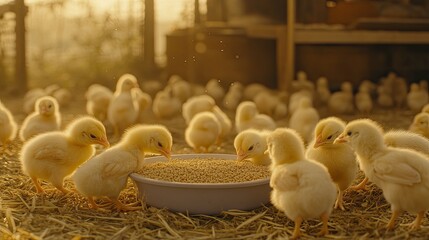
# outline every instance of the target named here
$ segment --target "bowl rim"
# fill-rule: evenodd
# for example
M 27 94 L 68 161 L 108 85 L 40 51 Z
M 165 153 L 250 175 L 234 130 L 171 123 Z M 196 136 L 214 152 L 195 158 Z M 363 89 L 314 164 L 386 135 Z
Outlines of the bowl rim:
M 270 181 L 270 177 L 251 181 L 247 181 L 234 183 L 194 183 L 172 182 L 144 177 L 142 174 L 136 173 L 131 173 L 130 176 L 134 181 L 141 182 L 154 185 L 170 187 L 181 188 L 223 188 L 221 189 L 230 188 L 237 188 L 252 187 L 260 185 L 265 185 Z M 237 156 L 233 154 L 205 153 L 200 154 L 175 154 L 171 156 L 171 158 L 178 157 L 190 157 L 190 158 L 194 157 L 209 156 L 215 158 L 221 158 L 226 156 L 230 157 Z M 159 158 L 161 159 L 166 157 L 160 156 L 152 156 L 145 159 L 150 159 Z

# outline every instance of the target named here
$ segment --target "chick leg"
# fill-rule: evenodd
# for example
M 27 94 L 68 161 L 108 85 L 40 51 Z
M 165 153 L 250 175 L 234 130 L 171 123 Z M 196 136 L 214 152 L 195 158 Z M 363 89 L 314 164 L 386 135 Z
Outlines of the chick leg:
M 291 239 L 296 239 L 300 237 L 301 236 L 301 232 L 300 227 L 303 220 L 299 215 L 294 221 L 295 227 L 294 226 L 294 231 L 292 236 Z
M 343 195 L 344 191 L 343 191 L 339 189 L 339 190 L 335 204 L 334 208 L 337 209 L 339 208 L 344 211 L 345 209 L 343 205 Z
M 127 205 L 124 204 L 119 201 L 118 199 L 114 198 L 110 198 L 113 203 L 115 204 L 116 208 L 120 211 L 132 211 L 139 210 L 142 208 L 140 207 L 135 207 Z
M 411 228 L 411 230 L 418 230 L 420 228 L 421 222 L 424 216 L 425 212 L 423 211 L 422 211 L 418 213 L 416 218 L 410 226 Z
M 45 192 L 42 188 L 39 182 L 38 183 L 38 179 L 34 177 L 31 177 L 32 180 L 36 188 L 37 193 L 45 193 Z
M 88 196 L 90 197 L 87 197 L 89 205 L 90 208 L 94 209 L 98 209 L 99 207 L 95 202 L 93 197 L 92 196 Z
M 394 211 L 393 209 L 392 215 L 389 222 L 386 227 L 388 231 L 389 230 L 393 230 L 395 226 L 395 221 L 398 217 L 400 213 L 400 211 L 395 209 Z
M 367 190 L 366 186 L 366 182 L 367 183 L 369 179 L 366 176 L 362 181 L 362 182 L 355 186 L 353 186 L 350 188 L 356 191 L 359 190 Z
M 329 217 L 328 212 L 327 214 L 326 212 L 321 215 L 322 224 L 323 223 L 322 227 L 320 231 L 317 235 L 318 236 L 324 236 L 329 233 L 328 226 L 328 221 Z

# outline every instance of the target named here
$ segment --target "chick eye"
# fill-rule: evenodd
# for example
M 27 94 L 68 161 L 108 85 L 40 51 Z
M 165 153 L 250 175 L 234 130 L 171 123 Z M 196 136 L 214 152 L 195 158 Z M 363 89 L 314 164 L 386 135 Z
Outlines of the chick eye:
M 48 105 L 48 108 L 51 108 L 52 106 L 53 105 Z
M 251 145 L 248 149 L 248 151 L 252 151 L 254 148 L 253 144 L 252 147 Z
M 158 141 L 158 146 L 162 148 L 164 146 L 159 142 Z
M 332 138 L 332 135 L 331 135 L 326 138 L 329 140 Z
M 346 133 L 348 134 L 346 135 L 351 136 L 352 134 L 352 132 L 350 131 Z
M 92 134 L 88 135 L 91 137 L 89 138 L 96 139 L 96 136 Z

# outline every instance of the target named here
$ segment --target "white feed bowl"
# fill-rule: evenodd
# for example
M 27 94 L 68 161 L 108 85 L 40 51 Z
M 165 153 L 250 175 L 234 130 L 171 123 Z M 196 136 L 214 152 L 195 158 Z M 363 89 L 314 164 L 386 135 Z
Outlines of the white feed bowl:
M 204 214 L 213 215 L 220 214 L 222 211 L 235 209 L 240 210 L 249 210 L 257 208 L 270 202 L 270 195 L 271 189 L 269 185 L 269 178 L 251 181 L 234 183 L 187 183 L 171 182 L 147 178 L 137 173 L 132 173 L 130 176 L 139 190 L 139 197 L 143 199 L 148 205 L 160 208 L 165 208 L 173 211 L 194 214 Z M 237 155 L 225 154 L 181 154 L 172 156 L 173 159 L 193 159 L 197 158 L 212 159 L 235 160 Z M 145 159 L 146 164 L 161 161 L 167 161 L 166 157 L 161 156 L 157 157 L 149 157 Z

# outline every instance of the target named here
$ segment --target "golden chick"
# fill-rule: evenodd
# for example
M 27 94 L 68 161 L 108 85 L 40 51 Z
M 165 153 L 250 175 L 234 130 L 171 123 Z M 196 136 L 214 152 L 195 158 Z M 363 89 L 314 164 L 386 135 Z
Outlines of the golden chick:
M 34 110 L 34 105 L 38 98 L 49 95 L 45 92 L 45 90 L 41 88 L 35 88 L 31 89 L 25 94 L 23 104 L 23 109 L 26 114 L 31 114 Z
M 243 94 L 243 99 L 246 100 L 253 100 L 254 97 L 260 92 L 264 91 L 268 91 L 269 90 L 265 85 L 258 83 L 253 83 L 246 86 L 245 86 Z
M 300 134 L 303 139 L 305 143 L 309 143 L 313 137 L 314 130 L 320 118 L 318 111 L 314 108 L 313 108 L 311 100 L 307 98 L 301 98 L 299 107 L 292 113 L 289 122 L 289 127 L 295 130 Z
M 341 85 L 341 90 L 332 94 L 329 100 L 328 105 L 330 112 L 334 113 L 335 114 L 348 114 L 353 113 L 354 108 L 353 97 L 353 87 L 351 83 L 349 82 L 343 82 Z
M 108 119 L 107 118 L 108 108 L 109 108 L 110 102 L 113 97 L 113 92 L 108 88 L 102 85 L 98 84 L 92 84 L 88 89 L 85 94 L 86 100 L 87 100 L 86 105 L 86 111 L 89 115 L 93 116 L 99 120 L 103 122 Z
M 271 201 L 276 208 L 285 213 L 288 218 L 295 222 L 295 226 L 292 239 L 300 238 L 301 232 L 300 228 L 302 221 L 307 219 L 320 217 L 323 223 L 322 228 L 318 235 L 320 236 L 328 234 L 328 220 L 334 204 L 336 196 L 336 190 L 334 185 L 325 166 L 312 160 L 307 160 L 304 155 L 304 145 L 298 133 L 291 129 L 278 128 L 267 137 L 268 151 L 272 160 L 270 185 L 273 189 L 271 193 Z
M 39 134 L 24 143 L 20 153 L 20 158 L 23 172 L 31 178 L 39 194 L 44 192 L 37 179 L 47 180 L 52 183 L 56 188 L 65 193 L 69 192 L 63 186 L 63 182 L 64 178 L 72 174 L 78 166 L 94 155 L 95 151 L 94 144 L 99 144 L 108 147 L 109 143 L 106 136 L 106 132 L 102 123 L 91 117 L 81 117 L 70 123 L 64 131 L 57 131 Z
M 94 198 L 106 196 L 115 204 L 118 210 L 135 210 L 136 208 L 122 204 L 118 199 L 120 193 L 126 186 L 129 174 L 141 170 L 146 153 L 162 154 L 169 159 L 171 155 L 172 139 L 171 133 L 164 126 L 158 125 L 146 125 L 144 126 L 140 124 L 127 129 L 122 138 L 117 144 L 82 164 L 75 172 L 72 177 L 77 190 L 88 199 L 91 208 L 97 209 L 98 205 L 95 203 Z
M 316 89 L 316 97 L 317 101 L 316 102 L 322 106 L 327 106 L 331 93 L 329 86 L 328 79 L 325 77 L 321 77 L 317 80 Z
M 130 74 L 123 74 L 119 79 L 116 86 L 116 90 L 110 102 L 108 110 L 108 120 L 112 125 L 114 129 L 114 137 L 119 138 L 123 131 L 134 124 L 138 116 L 139 110 L 139 105 L 137 101 L 131 93 L 131 89 L 139 87 L 136 77 Z
M 69 89 L 63 88 L 59 88 L 61 89 L 56 90 L 51 96 L 55 98 L 58 102 L 59 106 L 63 107 L 67 107 L 70 103 L 72 99 L 72 94 Z
M 340 208 L 341 210 L 345 210 L 343 203 L 343 193 L 351 184 L 355 178 L 358 167 L 354 151 L 346 144 L 334 144 L 334 140 L 342 133 L 346 125 L 344 121 L 336 117 L 330 117 L 321 120 L 316 126 L 314 135 L 315 135 L 314 139 L 307 149 L 306 153 L 306 157 L 316 161 L 326 166 L 331 177 L 338 189 L 338 193 L 334 208 Z
M 11 112 L 5 107 L 1 101 L 0 102 L 0 145 L 4 145 L 14 140 L 17 134 L 17 125 Z
M 134 97 L 139 105 L 139 112 L 138 116 L 136 120 L 137 123 L 141 123 L 146 119 L 148 118 L 148 112 L 152 107 L 152 98 L 149 94 L 144 92 L 139 88 L 134 88 L 133 90 L 132 88 L 132 93 L 134 96 Z
M 363 87 L 359 88 L 359 92 L 355 95 L 355 104 L 360 113 L 364 114 L 368 114 L 372 111 L 373 107 L 373 102 L 368 88 L 361 86 Z
M 418 214 L 415 220 L 411 225 L 411 229 L 418 229 L 420 226 L 425 213 L 429 208 L 429 158 L 423 154 L 413 150 L 389 147 L 385 145 L 383 137 L 383 129 L 375 122 L 369 119 L 358 119 L 348 123 L 344 131 L 336 140 L 336 142 L 349 142 L 351 146 L 356 152 L 361 168 L 370 181 L 374 182 L 378 187 L 382 189 L 385 199 L 391 204 L 392 214 L 390 221 L 387 225 L 387 229 L 393 229 L 397 218 L 402 211 L 406 211 Z
M 188 82 L 181 78 L 181 77 L 177 75 L 173 75 L 169 78 L 168 83 L 168 87 L 171 88 L 171 92 L 172 96 L 180 100 L 181 104 L 187 101 L 192 95 L 192 85 Z
M 56 99 L 50 96 L 45 96 L 40 98 L 36 102 L 35 107 L 35 111 L 31 114 L 25 118 L 21 127 L 19 134 L 20 139 L 24 142 L 34 136 L 41 133 L 52 131 L 56 131 L 60 130 L 61 122 L 61 115 L 59 111 L 59 105 Z
M 415 112 L 419 112 L 429 101 L 429 96 L 427 90 L 424 90 L 420 88 L 419 84 L 415 83 L 411 83 L 410 90 L 407 96 L 407 104 L 409 108 L 410 109 Z
M 226 109 L 231 111 L 235 111 L 238 105 L 241 101 L 243 97 L 243 85 L 239 82 L 235 82 L 231 84 L 228 91 L 225 96 L 223 100 L 223 105 L 225 108 Z
M 227 116 L 227 114 L 222 111 L 218 106 L 214 106 L 212 109 L 212 114 L 213 112 L 219 122 L 221 127 L 221 131 L 216 144 L 218 145 L 222 145 L 221 144 L 231 132 L 232 127 L 232 123 L 231 119 Z
M 152 108 L 153 112 L 157 118 L 169 118 L 174 117 L 180 113 L 182 106 L 182 104 L 179 98 L 172 96 L 170 87 L 157 92 L 153 101 Z
M 267 144 L 266 142 L 267 136 L 272 132 L 268 131 L 263 131 L 252 129 L 248 129 L 241 132 L 235 137 L 234 142 L 234 146 L 236 150 L 237 158 L 238 161 L 246 160 L 247 159 L 251 160 L 254 164 L 267 166 L 271 164 L 271 160 L 267 151 Z
M 427 138 L 429 138 L 429 113 L 423 112 L 416 114 L 415 116 L 412 123 L 409 128 L 410 131 L 421 135 Z
M 313 94 L 310 92 L 306 90 L 301 90 L 301 91 L 293 93 L 290 97 L 289 102 L 289 112 L 291 116 L 296 110 L 299 106 L 300 102 L 302 98 L 308 98 L 312 103 L 313 101 Z
M 222 101 L 225 95 L 225 91 L 221 85 L 220 82 L 220 80 L 216 79 L 210 79 L 205 86 L 207 94 L 213 98 L 216 102 L 220 104 Z
M 185 131 L 185 139 L 187 144 L 193 148 L 195 152 L 208 152 L 210 147 L 211 146 L 217 143 L 221 133 L 222 127 L 214 113 L 206 111 L 207 112 L 202 112 L 195 115 L 192 119 Z
M 203 95 L 195 96 L 188 99 L 182 106 L 182 111 L 183 119 L 184 117 L 186 123 L 189 124 L 192 118 L 198 113 L 206 111 L 212 111 L 216 104 L 215 100 L 210 96 L 206 94 Z
M 424 112 L 429 113 L 429 103 L 427 104 L 422 108 L 421 112 Z
M 261 130 L 273 130 L 276 128 L 276 124 L 272 118 L 267 115 L 259 113 L 255 103 L 249 101 L 241 102 L 237 108 L 235 119 L 235 124 L 237 132 L 240 132 L 250 128 Z

